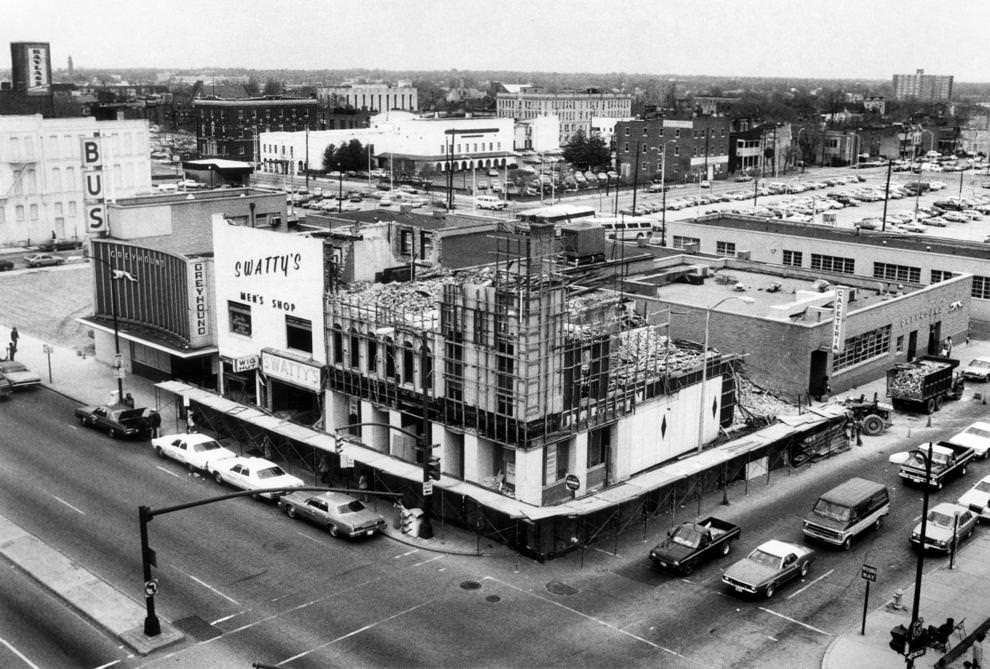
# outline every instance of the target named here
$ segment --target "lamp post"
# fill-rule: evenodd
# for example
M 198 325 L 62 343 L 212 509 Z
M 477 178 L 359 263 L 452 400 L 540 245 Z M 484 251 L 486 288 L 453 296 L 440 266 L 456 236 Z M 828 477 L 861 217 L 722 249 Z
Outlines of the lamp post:
M 97 262 L 103 265 L 110 270 L 109 286 L 110 292 L 111 311 L 113 326 L 115 352 L 114 361 L 115 374 L 117 381 L 118 402 L 123 402 L 124 398 L 123 387 L 123 369 L 119 338 L 118 301 L 116 284 L 119 279 L 137 283 L 137 279 L 127 271 L 116 269 L 104 260 L 96 257 L 91 258 Z
M 921 522 L 920 539 L 917 554 L 917 560 L 911 619 L 908 634 L 909 643 L 906 655 L 906 662 L 908 669 L 912 669 L 914 665 L 914 659 L 910 653 L 910 642 L 915 639 L 916 628 L 919 618 L 920 595 L 923 575 L 925 542 L 929 501 L 933 444 L 929 440 L 927 452 L 916 448 L 910 452 L 925 462 L 925 476 Z
M 710 317 L 713 310 L 724 302 L 735 299 L 739 300 L 747 304 L 751 304 L 755 302 L 754 298 L 748 296 L 736 295 L 729 295 L 706 308 L 704 336 L 704 340 L 702 354 L 702 371 L 701 396 L 698 425 L 698 439 L 697 452 L 701 454 L 704 443 L 704 436 L 703 431 L 707 397 L 706 389 L 707 379 L 707 353 L 709 346 L 710 322 Z

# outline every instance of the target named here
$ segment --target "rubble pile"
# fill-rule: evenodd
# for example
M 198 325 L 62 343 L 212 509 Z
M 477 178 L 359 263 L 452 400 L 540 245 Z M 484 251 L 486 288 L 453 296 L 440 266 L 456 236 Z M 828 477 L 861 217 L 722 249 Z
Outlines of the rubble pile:
M 888 393 L 892 396 L 904 398 L 921 398 L 924 394 L 924 383 L 931 374 L 945 368 L 948 364 L 939 362 L 921 360 L 908 365 L 896 366 L 896 373 L 889 374 L 888 381 Z
M 741 409 L 735 413 L 734 424 L 743 424 L 751 421 L 756 418 L 768 423 L 772 422 L 776 417 L 784 415 L 795 415 L 799 412 L 797 406 L 779 398 L 769 391 L 757 386 L 744 376 L 736 374 L 737 406 Z

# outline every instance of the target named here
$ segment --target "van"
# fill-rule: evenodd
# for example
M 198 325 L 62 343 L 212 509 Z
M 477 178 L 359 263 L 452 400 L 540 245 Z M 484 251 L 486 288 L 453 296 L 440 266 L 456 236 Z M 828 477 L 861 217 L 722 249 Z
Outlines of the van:
M 889 489 L 882 484 L 862 478 L 853 478 L 827 492 L 819 498 L 803 522 L 803 532 L 806 537 L 840 546 L 845 550 L 850 549 L 853 538 L 870 528 L 879 529 L 883 519 L 889 512 Z
M 475 204 L 477 208 L 500 210 L 506 207 L 507 203 L 497 197 L 491 196 L 479 196 L 475 198 Z

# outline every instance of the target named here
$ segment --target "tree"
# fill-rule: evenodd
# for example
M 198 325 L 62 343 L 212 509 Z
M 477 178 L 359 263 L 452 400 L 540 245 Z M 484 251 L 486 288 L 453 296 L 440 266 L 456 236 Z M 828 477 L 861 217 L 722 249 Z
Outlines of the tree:
M 334 145 L 330 143 L 324 151 L 322 159 L 322 167 L 325 172 L 329 172 L 337 169 L 336 166 L 335 155 L 336 149 Z
M 266 96 L 283 94 L 283 86 L 281 82 L 272 78 L 267 78 L 263 86 L 262 94 Z
M 607 167 L 610 161 L 611 153 L 609 149 L 598 135 L 587 139 L 583 129 L 579 129 L 571 138 L 569 142 L 563 149 L 563 155 L 564 159 L 578 169 L 585 170 L 590 168 Z

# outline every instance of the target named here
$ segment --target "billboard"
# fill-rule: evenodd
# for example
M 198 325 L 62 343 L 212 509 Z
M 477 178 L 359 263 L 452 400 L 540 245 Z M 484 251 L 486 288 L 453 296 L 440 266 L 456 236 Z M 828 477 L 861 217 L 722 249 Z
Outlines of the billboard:
M 105 185 L 103 169 L 103 140 L 99 137 L 83 137 L 81 141 L 82 168 L 84 203 L 84 218 L 88 231 L 92 233 L 108 232 L 105 196 Z
M 14 89 L 32 95 L 48 95 L 51 90 L 51 70 L 50 47 L 48 43 L 31 43 L 20 42 L 11 44 L 12 76 Z

